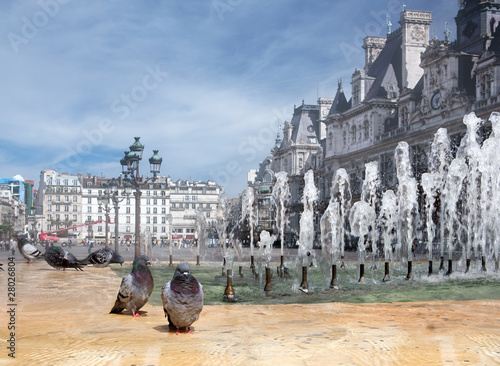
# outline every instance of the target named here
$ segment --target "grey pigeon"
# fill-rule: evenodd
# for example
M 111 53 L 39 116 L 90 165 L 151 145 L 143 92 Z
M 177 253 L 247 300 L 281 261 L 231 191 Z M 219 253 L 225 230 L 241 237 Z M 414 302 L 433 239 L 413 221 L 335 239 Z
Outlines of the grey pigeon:
M 57 246 L 53 246 L 48 249 L 44 255 L 44 257 L 47 263 L 58 270 L 62 268 L 64 270 L 67 268 L 75 268 L 78 272 L 78 270 L 83 271 L 82 266 L 74 256 L 74 255 L 62 248 Z
M 203 287 L 194 276 L 192 276 L 188 265 L 184 263 L 179 265 L 176 269 L 172 280 L 163 285 L 161 294 L 165 316 L 168 317 L 169 325 L 176 326 L 178 335 L 179 328 L 187 327 L 188 333 L 191 333 L 190 326 L 198 319 L 203 307 Z
M 92 264 L 96 267 L 102 268 L 107 266 L 111 263 L 119 263 L 121 266 L 124 261 L 123 258 L 119 255 L 113 250 L 108 248 L 103 248 L 89 254 L 85 259 L 78 261 L 82 264 Z
M 17 236 L 18 246 L 18 248 L 22 256 L 28 260 L 28 263 L 31 263 L 32 260 L 40 258 L 43 256 L 42 252 L 29 242 L 25 235 L 22 235 L 22 234 Z
M 126 275 L 123 279 L 118 293 L 116 301 L 110 313 L 119 313 L 126 309 L 126 310 L 131 311 L 134 318 L 139 316 L 138 312 L 147 302 L 153 290 L 154 282 L 152 275 L 147 265 L 151 264 L 148 257 L 144 255 L 141 255 L 136 258 L 133 263 L 133 267 L 131 273 Z

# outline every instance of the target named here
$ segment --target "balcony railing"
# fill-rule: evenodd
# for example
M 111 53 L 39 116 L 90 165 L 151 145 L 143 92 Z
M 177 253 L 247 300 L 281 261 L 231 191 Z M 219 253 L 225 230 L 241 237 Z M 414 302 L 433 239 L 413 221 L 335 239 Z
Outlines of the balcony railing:
M 403 126 L 383 134 L 376 136 L 376 141 L 381 141 L 386 139 L 395 137 L 403 135 L 410 130 L 410 126 L 409 125 L 407 126 Z

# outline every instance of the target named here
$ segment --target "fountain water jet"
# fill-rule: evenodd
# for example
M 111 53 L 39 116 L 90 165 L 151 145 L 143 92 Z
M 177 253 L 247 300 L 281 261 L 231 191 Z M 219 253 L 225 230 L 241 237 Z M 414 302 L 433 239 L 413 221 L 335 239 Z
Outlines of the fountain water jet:
M 307 268 L 314 263 L 314 258 L 313 244 L 314 240 L 314 204 L 318 197 L 317 189 L 314 183 L 314 174 L 312 170 L 310 170 L 305 173 L 304 178 L 305 184 L 302 199 L 303 207 L 303 212 L 300 218 L 299 247 L 297 261 L 298 265 L 302 267 L 302 281 L 299 288 L 304 292 L 309 292 L 309 287 L 307 281 Z
M 223 257 L 222 276 L 224 276 L 228 268 L 232 269 L 232 265 L 234 260 L 234 251 L 227 245 L 228 241 L 227 232 L 228 223 L 227 218 L 229 215 L 229 210 L 228 199 L 227 195 L 222 193 L 218 196 L 218 201 L 216 221 L 216 226 L 217 234 L 219 239 L 218 241 L 221 248 Z
M 396 240 L 397 236 L 397 223 L 398 219 L 397 212 L 397 199 L 393 190 L 388 190 L 383 193 L 378 223 L 381 238 L 383 242 L 384 258 L 385 261 L 384 266 L 384 273 L 383 282 L 387 282 L 390 281 L 390 271 L 389 264 L 392 259 L 393 261 L 393 244 Z
M 243 194 L 242 199 L 242 221 L 248 218 L 248 223 L 250 234 L 250 247 L 251 261 L 250 268 L 255 275 L 254 250 L 254 224 L 256 220 L 256 211 L 254 205 L 255 198 L 254 191 L 252 187 L 247 187 Z
M 276 209 L 276 222 L 278 229 L 280 237 L 281 258 L 280 263 L 279 271 L 280 277 L 284 277 L 284 246 L 285 230 L 285 226 L 288 220 L 286 214 L 286 206 L 289 201 L 291 196 L 290 193 L 288 181 L 288 177 L 286 172 L 279 172 L 275 174 L 276 180 L 273 187 L 272 196 Z
M 339 259 L 339 252 L 342 259 L 344 255 L 345 239 L 345 226 L 351 204 L 352 194 L 351 196 L 348 173 L 341 167 L 337 171 L 333 179 L 329 204 L 322 217 L 320 222 L 321 232 L 321 239 L 323 256 L 327 258 L 327 262 L 331 265 L 332 271 L 332 279 L 330 284 L 330 288 L 338 289 L 337 270 L 337 263 Z
M 276 240 L 276 236 L 274 235 L 271 236 L 269 232 L 264 229 L 260 234 L 259 249 L 260 247 L 261 257 L 265 261 L 266 265 L 265 264 L 266 272 L 266 284 L 264 290 L 267 291 L 272 291 L 271 281 L 270 283 L 271 277 L 271 270 L 270 265 L 272 253 L 273 244 Z M 260 273 L 260 268 L 259 271 Z
M 401 254 L 401 258 L 406 258 L 408 263 L 408 270 L 406 279 L 412 279 L 412 265 L 413 255 L 412 250 L 413 242 L 417 236 L 416 230 L 419 219 L 417 189 L 417 182 L 413 175 L 412 169 L 409 156 L 409 145 L 405 142 L 399 142 L 395 151 L 396 171 L 398 182 L 398 189 L 397 193 L 398 199 L 398 238 L 397 247 L 406 251 Z
M 365 283 L 364 273 L 366 246 L 367 242 L 370 240 L 369 236 L 373 228 L 371 225 L 374 221 L 376 217 L 375 211 L 368 202 L 363 201 L 359 201 L 354 203 L 351 209 L 349 219 L 351 226 L 351 234 L 358 237 L 358 246 L 360 273 L 359 283 Z

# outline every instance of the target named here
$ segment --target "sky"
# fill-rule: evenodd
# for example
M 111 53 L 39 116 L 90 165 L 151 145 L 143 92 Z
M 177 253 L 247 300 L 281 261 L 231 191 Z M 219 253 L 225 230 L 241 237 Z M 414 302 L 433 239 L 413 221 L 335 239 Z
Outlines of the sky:
M 150 176 L 148 160 L 156 149 L 163 160 L 160 174 L 176 180 L 204 181 L 210 180 L 222 185 L 230 199 L 245 190 L 248 170 L 257 168 L 273 148 L 278 131 L 286 120 L 291 121 L 294 105 L 316 104 L 318 97 L 334 97 L 338 81 L 342 79 L 346 96 L 350 96 L 350 78 L 355 69 L 364 67 L 364 51 L 361 47 L 364 36 L 385 36 L 387 15 L 396 30 L 403 3 L 406 9 L 432 11 L 431 35 L 443 39 L 446 21 L 454 39 L 457 2 L 452 0 L 353 0 L 349 1 L 305 0 L 162 0 L 137 1 L 57 0 L 22 1 L 4 0 L 0 2 L 0 68 L 2 84 L 0 88 L 0 177 L 19 175 L 38 184 L 41 169 L 55 169 L 61 173 L 119 177 L 121 170 L 120 160 L 137 136 L 145 147 L 140 172 L 145 177 Z

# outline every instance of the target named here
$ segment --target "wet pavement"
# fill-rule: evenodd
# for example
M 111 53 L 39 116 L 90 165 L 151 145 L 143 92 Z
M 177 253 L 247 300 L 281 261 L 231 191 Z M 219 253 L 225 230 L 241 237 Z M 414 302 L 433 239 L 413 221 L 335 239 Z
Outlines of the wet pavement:
M 116 298 L 121 279 L 109 268 L 86 267 L 82 273 L 74 270 L 56 271 L 43 260 L 29 264 L 16 252 L 15 273 L 9 273 L 8 256 L 11 252 L 0 252 L 0 261 L 4 270 L 0 272 L 1 294 L 8 292 L 8 278 L 15 277 L 15 296 L 12 301 L 4 294 L 0 307 L 0 338 L 6 341 L 0 351 L 0 365 L 167 365 L 173 362 L 191 365 L 454 365 L 500 365 L 500 301 L 445 301 L 381 304 L 357 304 L 339 303 L 296 305 L 221 305 L 205 306 L 198 321 L 192 327 L 193 334 L 182 333 L 178 334 L 168 328 L 161 306 L 146 305 L 141 311 L 141 317 L 133 319 L 130 314 L 108 314 Z M 82 247 L 70 250 L 79 258 L 87 251 Z M 13 344 L 15 359 L 9 356 Z M 168 249 L 161 248 L 165 254 L 168 259 Z M 8 330 L 9 324 L 16 329 Z

